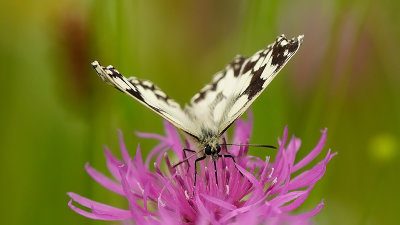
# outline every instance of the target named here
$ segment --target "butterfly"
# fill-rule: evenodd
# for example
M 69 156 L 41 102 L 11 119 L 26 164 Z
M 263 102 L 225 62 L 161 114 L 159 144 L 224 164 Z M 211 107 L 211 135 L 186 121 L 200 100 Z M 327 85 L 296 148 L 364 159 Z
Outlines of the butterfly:
M 264 49 L 260 50 L 250 57 L 237 56 L 221 71 L 216 73 L 211 82 L 204 87 L 196 94 L 192 98 L 189 104 L 182 109 L 180 105 L 168 96 L 150 81 L 137 79 L 136 77 L 127 78 L 122 75 L 112 66 L 103 67 L 95 60 L 92 65 L 101 79 L 110 85 L 130 96 L 149 108 L 181 130 L 195 140 L 197 151 L 188 149 L 183 149 L 195 153 L 199 156 L 195 161 L 195 165 L 198 161 L 204 160 L 209 155 L 214 162 L 214 166 L 217 159 L 221 157 L 230 157 L 234 160 L 231 155 L 221 155 L 221 137 L 228 128 L 232 125 L 234 121 L 244 113 L 254 101 L 270 83 L 276 75 L 297 51 L 302 43 L 303 35 L 288 40 L 283 34 L 276 38 L 275 42 L 269 45 Z M 195 187 L 197 169 L 195 169 Z

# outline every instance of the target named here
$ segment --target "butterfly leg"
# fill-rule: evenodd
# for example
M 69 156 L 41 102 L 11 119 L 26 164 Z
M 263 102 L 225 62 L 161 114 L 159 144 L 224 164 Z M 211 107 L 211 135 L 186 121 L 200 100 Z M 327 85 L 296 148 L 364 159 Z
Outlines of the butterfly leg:
M 186 148 L 184 148 L 183 151 L 184 155 L 184 159 L 188 158 L 187 157 L 186 152 L 195 153 L 196 153 L 196 151 Z M 188 160 L 186 160 L 188 168 L 187 167 L 187 171 L 189 171 L 190 165 Z
M 195 166 L 194 181 L 194 185 L 192 186 L 196 187 L 197 175 L 197 163 L 200 161 L 204 160 L 206 157 L 207 156 L 204 156 L 200 157 L 195 160 Z M 194 190 L 193 191 L 194 193 Z
M 185 148 L 183 150 L 186 158 L 186 153 L 185 152 L 187 151 L 192 153 L 196 153 L 196 151 L 189 149 Z
M 236 165 L 236 162 L 233 156 L 229 154 L 225 154 L 223 155 L 219 154 L 218 157 L 221 158 L 225 157 L 230 158 L 233 160 L 234 164 L 236 169 L 238 169 Z M 243 178 L 245 176 L 239 171 Z
M 215 176 L 217 187 L 218 185 L 218 177 L 216 164 L 216 160 L 213 160 L 215 172 Z
M 190 151 L 188 152 L 197 153 L 193 150 L 189 149 L 184 148 L 186 149 L 183 149 L 184 155 L 184 159 L 178 162 L 177 164 L 173 165 L 173 169 L 174 168 L 185 162 L 187 162 L 188 164 L 188 166 L 190 166 L 189 162 L 188 161 L 193 155 L 194 157 L 194 154 L 188 157 L 186 157 L 186 155 L 185 151 Z
M 218 157 L 220 158 L 224 157 L 231 158 L 235 164 L 236 166 L 236 162 L 233 156 L 229 154 L 225 154 L 223 155 L 219 154 Z

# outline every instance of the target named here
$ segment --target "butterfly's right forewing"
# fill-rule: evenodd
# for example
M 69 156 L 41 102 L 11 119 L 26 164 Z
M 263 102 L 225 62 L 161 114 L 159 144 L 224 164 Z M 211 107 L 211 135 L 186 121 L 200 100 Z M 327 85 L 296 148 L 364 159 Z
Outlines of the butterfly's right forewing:
M 264 49 L 257 52 L 252 56 L 248 58 L 237 56 L 226 68 L 215 75 L 211 83 L 207 85 L 197 94 L 192 99 L 190 105 L 185 109 L 199 118 L 203 119 L 203 126 L 221 135 L 239 116 L 245 112 L 252 103 L 260 94 L 295 53 L 298 49 L 302 40 L 302 35 L 296 38 L 291 40 L 286 39 L 284 35 L 280 35 L 275 42 Z
M 240 116 L 241 116 L 270 83 L 284 66 L 297 51 L 302 43 L 303 38 L 302 34 L 301 36 L 288 40 L 283 34 L 276 39 L 275 43 L 269 45 L 266 49 L 259 51 L 243 63 L 236 86 L 230 96 L 221 118 L 222 118 L 218 126 L 221 134 Z

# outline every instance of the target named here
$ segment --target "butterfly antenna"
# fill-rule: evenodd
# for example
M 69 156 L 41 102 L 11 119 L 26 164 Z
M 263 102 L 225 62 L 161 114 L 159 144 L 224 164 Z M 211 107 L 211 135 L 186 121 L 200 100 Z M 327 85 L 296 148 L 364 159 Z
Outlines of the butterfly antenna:
M 223 143 L 219 145 L 232 146 L 239 146 L 243 147 L 241 146 L 254 147 L 262 147 L 266 148 L 277 149 L 277 147 L 272 145 L 268 145 L 252 144 L 235 144 Z

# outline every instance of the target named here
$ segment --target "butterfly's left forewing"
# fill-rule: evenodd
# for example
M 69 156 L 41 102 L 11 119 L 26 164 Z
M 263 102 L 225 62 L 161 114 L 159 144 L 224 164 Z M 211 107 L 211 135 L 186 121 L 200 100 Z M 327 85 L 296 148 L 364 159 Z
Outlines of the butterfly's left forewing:
M 158 114 L 178 128 L 195 137 L 197 137 L 200 133 L 190 117 L 181 109 L 180 105 L 168 96 L 150 81 L 143 81 L 134 77 L 126 78 L 116 70 L 113 66 L 103 67 L 96 61 L 91 64 L 103 81 L 132 97 Z

